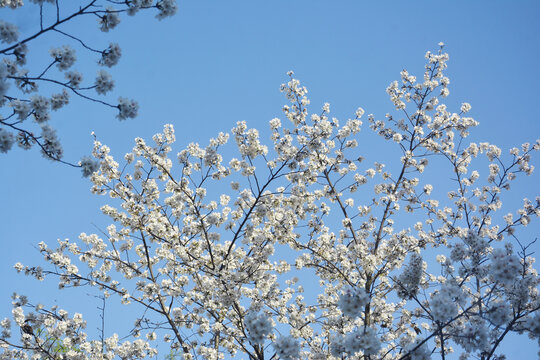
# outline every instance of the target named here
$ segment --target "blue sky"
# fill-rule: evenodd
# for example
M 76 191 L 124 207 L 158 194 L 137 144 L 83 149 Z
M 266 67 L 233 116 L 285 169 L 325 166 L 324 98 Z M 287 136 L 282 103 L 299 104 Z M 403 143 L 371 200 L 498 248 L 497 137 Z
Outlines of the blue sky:
M 472 134 L 472 140 L 493 142 L 505 150 L 527 141 L 532 142 L 540 135 L 537 108 L 540 96 L 538 59 L 540 55 L 540 1 L 325 1 L 313 0 L 281 1 L 179 1 L 179 14 L 159 22 L 149 13 L 133 17 L 123 16 L 120 26 L 107 34 L 100 34 L 95 18 L 89 19 L 65 28 L 103 49 L 110 41 L 119 42 L 123 53 L 120 63 L 110 71 L 116 81 L 116 91 L 106 99 L 114 103 L 119 95 L 137 99 L 140 105 L 139 118 L 118 122 L 115 110 L 73 98 L 72 104 L 53 114 L 52 122 L 62 140 L 67 160 L 75 161 L 92 150 L 91 131 L 119 157 L 131 149 L 135 136 L 149 138 L 167 123 L 175 124 L 178 150 L 193 140 L 202 144 L 220 131 L 228 131 L 237 121 L 246 120 L 249 126 L 265 130 L 270 119 L 281 116 L 281 108 L 285 101 L 278 86 L 287 80 L 286 72 L 291 69 L 308 89 L 313 111 L 317 112 L 325 101 L 331 103 L 332 115 L 344 121 L 360 106 L 380 119 L 393 108 L 384 90 L 391 81 L 398 79 L 402 68 L 421 77 L 426 50 L 436 50 L 439 41 L 445 42 L 450 58 L 447 74 L 451 81 L 448 105 L 457 109 L 462 102 L 472 103 L 471 115 L 481 124 Z M 108 222 L 98 210 L 107 200 L 89 193 L 90 181 L 81 178 L 80 171 L 43 159 L 35 149 L 27 152 L 17 149 L 0 157 L 1 180 L 0 237 L 2 248 L 0 255 L 0 318 L 10 311 L 9 293 L 15 291 L 70 304 L 73 310 L 81 298 L 67 298 L 65 293 L 54 292 L 54 283 L 39 284 L 16 273 L 11 267 L 17 260 L 29 265 L 43 263 L 33 246 L 41 241 L 53 244 L 57 238 L 76 238 L 80 232 L 90 233 L 106 227 Z M 15 11 L 1 9 L 0 16 L 19 25 L 23 36 L 36 28 L 35 11 Z M 64 44 L 52 36 L 30 44 L 30 56 L 36 64 L 48 56 L 48 48 Z M 87 52 L 77 47 L 80 64 L 75 67 L 92 78 L 98 69 Z M 536 354 L 536 345 L 521 339 L 509 355 L 509 359 Z M 516 199 L 537 194 L 538 186 L 533 179 L 526 179 L 516 191 Z M 539 233 L 536 226 L 523 235 L 532 238 Z

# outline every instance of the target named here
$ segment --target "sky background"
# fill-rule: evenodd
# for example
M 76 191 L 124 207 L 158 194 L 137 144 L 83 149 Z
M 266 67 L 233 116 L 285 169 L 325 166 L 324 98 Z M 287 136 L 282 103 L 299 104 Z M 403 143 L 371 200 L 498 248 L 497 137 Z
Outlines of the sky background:
M 67 25 L 64 29 L 103 50 L 110 42 L 119 42 L 123 55 L 118 65 L 110 70 L 116 84 L 114 93 L 104 98 L 114 104 L 119 95 L 138 100 L 140 109 L 138 118 L 119 122 L 115 110 L 72 97 L 72 104 L 53 114 L 51 123 L 57 130 L 64 147 L 66 160 L 74 162 L 91 151 L 93 130 L 118 158 L 132 149 L 134 137 L 149 138 L 169 122 L 175 125 L 177 142 L 174 154 L 190 142 L 204 143 L 220 131 L 229 131 L 237 121 L 245 120 L 265 135 L 269 119 L 282 116 L 281 108 L 286 102 L 279 90 L 280 84 L 287 81 L 286 71 L 291 70 L 308 88 L 312 112 L 318 112 L 325 101 L 330 103 L 332 116 L 344 121 L 360 106 L 380 120 L 387 112 L 395 113 L 385 90 L 391 81 L 398 79 L 402 68 L 421 78 L 423 72 L 425 51 L 437 51 L 437 44 L 442 41 L 450 57 L 446 74 L 451 80 L 448 106 L 456 112 L 463 101 L 472 104 L 471 114 L 481 125 L 472 132 L 471 141 L 489 141 L 507 150 L 524 142 L 533 142 L 540 135 L 537 111 L 540 96 L 538 60 L 540 56 L 540 1 L 331 1 L 308 0 L 286 1 L 179 1 L 179 13 L 160 22 L 154 18 L 155 12 L 142 13 L 135 17 L 122 16 L 120 26 L 107 34 L 100 33 L 95 17 Z M 45 265 L 34 246 L 42 240 L 53 245 L 57 238 L 76 238 L 80 232 L 94 233 L 110 223 L 98 210 L 108 199 L 90 194 L 90 181 L 81 177 L 81 171 L 43 159 L 37 149 L 26 151 L 15 149 L 8 154 L 0 154 L 0 274 L 0 318 L 10 313 L 10 294 L 14 291 L 30 295 L 32 299 L 57 303 L 75 312 L 83 299 L 94 309 L 100 302 L 85 295 L 86 288 L 75 292 L 57 292 L 53 281 L 40 283 L 16 273 L 12 267 L 17 260 L 29 265 Z M 0 18 L 18 24 L 22 37 L 33 33 L 38 26 L 36 7 L 28 1 L 28 7 L 16 11 L 0 9 Z M 48 48 L 69 43 L 54 36 L 47 36 L 29 44 L 31 65 L 49 62 Z M 524 336 L 506 344 L 509 359 L 533 357 L 538 347 Z M 75 67 L 91 81 L 97 72 L 96 59 L 76 45 L 79 60 Z M 521 182 L 510 202 L 516 209 L 524 196 L 534 197 L 538 194 L 537 176 Z M 385 148 L 377 147 L 369 140 L 362 144 L 362 133 L 360 141 L 368 154 L 376 149 L 380 157 L 367 160 L 385 162 Z M 521 235 L 530 240 L 539 235 L 538 227 L 531 227 Z

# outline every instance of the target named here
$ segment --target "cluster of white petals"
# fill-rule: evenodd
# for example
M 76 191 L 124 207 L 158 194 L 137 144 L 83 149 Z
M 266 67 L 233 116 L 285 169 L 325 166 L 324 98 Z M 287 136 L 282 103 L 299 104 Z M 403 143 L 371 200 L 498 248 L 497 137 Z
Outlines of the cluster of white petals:
M 280 359 L 285 360 L 292 360 L 300 358 L 300 346 L 298 340 L 297 340 L 290 336 L 280 337 L 274 341 L 273 346 L 276 350 L 276 354 Z
M 424 269 L 424 263 L 421 256 L 414 252 L 411 256 L 409 264 L 405 268 L 402 274 L 398 277 L 397 284 L 397 295 L 404 299 L 410 299 L 415 297 L 418 291 L 419 287 L 422 277 Z
M 378 352 L 381 347 L 380 341 L 375 331 L 371 328 L 366 328 L 364 329 L 360 329 L 351 333 L 347 335 L 344 341 L 344 345 L 346 350 L 345 352 L 351 355 L 361 351 L 365 355 L 374 355 Z
M 518 257 L 510 253 L 510 255 L 506 249 L 494 249 L 491 255 L 491 264 L 490 271 L 491 275 L 495 281 L 505 283 L 512 283 L 516 279 L 523 267 Z
M 251 313 L 245 316 L 244 320 L 248 335 L 250 341 L 256 344 L 260 344 L 264 343 L 265 338 L 271 333 L 273 328 L 271 323 L 269 319 L 265 314 L 259 313 Z
M 51 48 L 50 53 L 56 63 L 59 70 L 65 70 L 70 68 L 76 61 L 75 50 L 67 45 L 62 46 L 64 47 L 58 48 Z
M 17 41 L 18 37 L 18 31 L 17 27 L 13 24 L 0 20 L 0 41 L 8 44 Z
M 347 288 L 345 292 L 341 295 L 338 301 L 338 306 L 344 315 L 349 316 L 354 318 L 360 316 L 365 307 L 369 302 L 370 298 L 364 289 L 360 288 L 353 289 Z

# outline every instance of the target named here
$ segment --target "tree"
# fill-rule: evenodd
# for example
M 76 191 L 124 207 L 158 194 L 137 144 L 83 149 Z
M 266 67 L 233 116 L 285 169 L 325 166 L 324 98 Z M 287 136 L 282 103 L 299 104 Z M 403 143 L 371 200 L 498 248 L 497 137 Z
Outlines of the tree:
M 141 10 L 158 9 L 156 18 L 161 19 L 174 15 L 177 10 L 176 0 L 137 0 L 113 1 L 87 0 L 78 5 L 52 0 L 30 0 L 39 7 L 39 21 L 34 32 L 20 40 L 17 26 L 0 19 L 0 41 L 6 44 L 6 48 L 0 49 L 2 60 L 0 64 L 0 106 L 2 110 L 0 117 L 0 153 L 7 153 L 15 143 L 20 147 L 27 150 L 36 144 L 45 158 L 81 168 L 84 176 L 89 176 L 98 166 L 90 157 L 83 157 L 77 165 L 63 160 L 63 149 L 54 129 L 49 123 L 51 110 L 56 111 L 69 103 L 69 94 L 119 110 L 116 118 L 122 120 L 137 117 L 138 105 L 136 101 L 120 97 L 117 104 L 113 104 L 96 97 L 90 93 L 94 91 L 99 95 L 104 95 L 114 89 L 114 80 L 106 70 L 99 70 L 93 83 L 83 84 L 83 74 L 71 69 L 78 59 L 73 45 L 98 56 L 98 65 L 111 68 L 117 64 L 122 54 L 119 44 L 111 43 L 103 50 L 97 49 L 79 36 L 64 29 L 66 25 L 83 17 L 94 16 L 97 20 L 97 24 L 102 32 L 108 32 L 120 24 L 120 14 L 134 15 Z M 37 41 L 50 33 L 59 34 L 69 43 L 50 49 L 51 60 L 42 70 L 36 69 L 30 70 L 25 68 L 30 43 Z M 1 0 L 0 6 L 16 9 L 23 6 L 22 0 Z M 50 93 L 60 89 L 60 93 Z M 29 124 L 31 118 L 35 124 Z M 36 135 L 35 127 L 40 134 Z M 45 91 L 39 88 L 45 86 Z
M 229 135 L 221 133 L 204 148 L 193 142 L 173 160 L 169 157 L 175 138 L 173 125 L 166 125 L 163 132 L 154 136 L 151 146 L 139 137 L 121 167 L 110 154 L 110 149 L 96 139 L 93 153 L 100 166 L 91 176 L 93 193 L 110 196 L 114 203 L 101 208 L 113 221 L 102 238 L 95 234 L 80 234 L 79 241 L 61 240 L 56 250 L 41 242 L 38 247 L 51 268 L 15 264 L 17 270 L 41 280 L 48 275 L 58 277 L 60 288 L 89 286 L 141 309 L 129 339 L 121 342 L 118 335 L 91 341 L 84 332 L 83 315 L 31 305 L 25 296 L 14 294 L 13 325 L 21 328 L 19 339 L 13 339 L 10 320 L 4 319 L 1 340 L 4 358 L 92 359 L 139 358 L 158 354 L 154 346 L 158 337 L 171 347 L 166 357 L 192 359 L 244 358 L 255 359 L 445 359 L 453 352 L 463 352 L 460 358 L 503 359 L 498 347 L 510 332 L 525 333 L 537 340 L 540 336 L 538 277 L 531 258 L 530 239 L 518 240 L 517 231 L 540 213 L 540 199 L 528 200 L 515 212 L 500 216 L 502 201 L 519 175 L 532 175 L 531 152 L 540 149 L 540 141 L 511 149 L 507 158 L 496 145 L 485 143 L 465 145 L 465 138 L 477 122 L 465 114 L 472 108 L 467 102 L 454 114 L 441 102 L 448 94 L 449 79 L 443 74 L 449 56 L 441 50 L 426 54 L 427 63 L 422 82 L 405 71 L 386 90 L 401 119 L 388 114 L 384 121 L 368 116 L 369 127 L 399 151 L 398 159 L 387 168 L 380 162 L 365 166 L 358 140 L 364 109 L 343 124 L 329 117 L 330 107 L 326 103 L 319 114 L 308 112 L 307 90 L 293 76 L 280 88 L 290 102 L 282 109 L 291 126 L 284 126 L 279 118 L 270 121 L 272 145 L 263 145 L 258 132 L 240 121 L 232 130 L 234 144 L 228 145 Z M 425 170 L 442 163 L 454 178 L 454 187 L 442 191 L 425 182 Z M 304 283 L 318 281 L 319 294 L 304 293 Z M 473 166 L 488 161 L 489 176 L 483 178 Z M 227 162 L 223 159 L 230 145 L 239 154 Z

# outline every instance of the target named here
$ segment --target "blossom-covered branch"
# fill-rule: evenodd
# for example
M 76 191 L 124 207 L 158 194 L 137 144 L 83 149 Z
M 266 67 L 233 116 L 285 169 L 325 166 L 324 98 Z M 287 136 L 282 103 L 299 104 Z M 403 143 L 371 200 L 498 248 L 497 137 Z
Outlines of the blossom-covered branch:
M 175 14 L 177 9 L 176 0 L 154 0 L 105 1 L 95 0 L 80 1 L 78 6 L 53 0 L 30 0 L 40 8 L 39 21 L 34 32 L 21 39 L 17 26 L 0 19 L 0 41 L 7 46 L 0 50 L 1 60 L 0 65 L 0 153 L 7 153 L 15 144 L 24 149 L 30 149 L 34 144 L 40 148 L 43 156 L 51 160 L 82 168 L 83 176 L 89 176 L 98 166 L 86 156 L 77 164 L 63 160 L 63 151 L 55 130 L 50 124 L 51 111 L 55 111 L 68 104 L 72 95 L 118 110 L 117 118 L 123 120 L 136 117 L 138 112 L 138 105 L 136 101 L 120 97 L 117 104 L 98 98 L 114 89 L 114 81 L 109 73 L 103 69 L 99 70 L 93 82 L 85 83 L 83 74 L 73 69 L 77 59 L 76 51 L 73 46 L 79 47 L 97 57 L 97 63 L 103 67 L 114 67 L 122 56 L 120 45 L 112 42 L 102 49 L 91 46 L 77 34 L 65 30 L 66 25 L 77 21 L 83 17 L 95 17 L 100 30 L 106 33 L 118 26 L 122 14 L 133 15 L 142 10 L 157 10 L 156 18 L 161 19 Z M 66 40 L 66 44 L 50 50 L 51 61 L 41 69 L 25 69 L 30 45 L 41 40 L 49 33 L 56 33 Z M 26 11 L 29 4 L 23 6 L 22 1 L 1 1 L 0 6 L 8 6 L 19 11 Z

